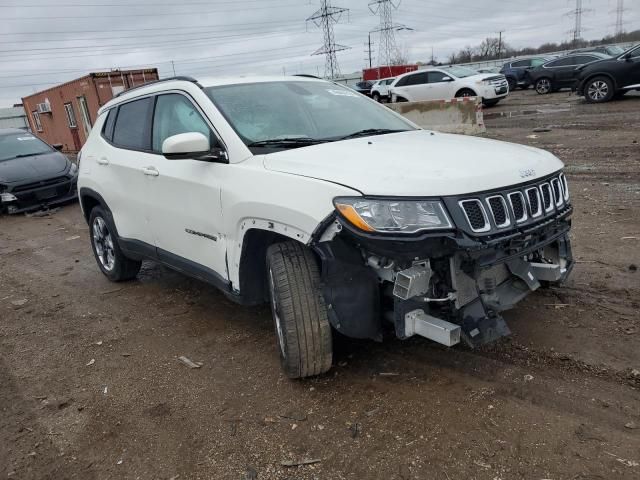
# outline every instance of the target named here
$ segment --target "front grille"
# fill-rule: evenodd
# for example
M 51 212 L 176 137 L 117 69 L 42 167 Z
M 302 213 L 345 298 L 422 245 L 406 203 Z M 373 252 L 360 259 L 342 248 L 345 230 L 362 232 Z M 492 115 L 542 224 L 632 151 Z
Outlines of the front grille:
M 562 190 L 559 179 L 555 178 L 551 181 L 552 190 L 555 203 L 556 206 L 561 206 L 564 201 L 563 197 Z
M 517 187 L 510 191 L 488 194 L 478 193 L 474 198 L 456 198 L 455 201 L 466 218 L 468 225 L 474 233 L 486 233 L 498 229 L 504 229 L 512 225 L 525 226 L 534 221 L 543 221 L 549 216 L 566 212 L 569 208 L 568 186 L 564 174 L 559 174 L 541 183 L 531 182 L 521 187 Z
M 553 209 L 551 190 L 549 183 L 545 183 L 540 186 L 542 196 L 544 211 L 548 212 Z
M 519 192 L 513 192 L 508 195 L 514 214 L 514 218 L 517 223 L 527 220 L 527 214 L 523 195 Z
M 498 228 L 502 228 L 508 226 L 510 223 L 510 221 L 505 201 L 503 197 L 498 195 L 498 196 L 489 197 L 487 200 L 490 209 L 495 223 Z
M 490 228 L 486 214 L 479 200 L 474 199 L 472 200 L 467 200 L 460 203 L 471 228 L 476 232 L 481 232 L 488 231 Z
M 530 209 L 529 212 L 532 217 L 535 218 L 541 215 L 542 213 L 540 194 L 537 188 L 533 187 L 526 190 L 527 197 L 529 204 Z
M 17 186 L 12 190 L 12 193 L 17 193 L 35 189 L 44 188 L 50 186 L 54 186 L 61 183 L 68 182 L 70 178 L 64 177 L 60 177 L 54 178 Z

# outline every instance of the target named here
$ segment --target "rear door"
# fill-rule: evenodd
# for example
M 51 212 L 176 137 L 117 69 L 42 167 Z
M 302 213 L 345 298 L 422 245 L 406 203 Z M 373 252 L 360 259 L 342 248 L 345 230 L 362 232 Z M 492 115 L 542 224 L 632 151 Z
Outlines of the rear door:
M 187 94 L 180 92 L 171 92 L 157 96 L 153 118 L 152 149 L 154 153 L 148 160 L 148 167 L 156 173 L 148 178 L 148 189 L 152 204 L 150 210 L 150 224 L 159 258 L 178 267 L 182 267 L 206 280 L 228 280 L 226 261 L 226 243 L 223 231 L 221 201 L 221 181 L 225 169 L 233 168 L 228 165 L 191 159 L 179 160 L 168 160 L 162 154 L 162 144 L 168 137 L 182 133 L 199 132 L 209 137 L 212 147 L 221 145 L 203 112 Z
M 409 75 L 400 79 L 396 88 L 396 94 L 409 100 L 410 101 L 417 101 L 430 100 L 429 94 L 429 90 L 427 86 L 428 80 L 427 72 L 421 72 Z
M 151 116 L 153 105 L 153 97 L 146 97 L 121 104 L 109 112 L 102 134 L 106 144 L 96 159 L 96 176 L 100 179 L 101 191 L 112 213 L 119 237 L 143 242 L 152 248 L 154 240 L 149 227 L 148 216 L 150 199 L 146 181 L 145 168 L 154 156 L 151 152 Z

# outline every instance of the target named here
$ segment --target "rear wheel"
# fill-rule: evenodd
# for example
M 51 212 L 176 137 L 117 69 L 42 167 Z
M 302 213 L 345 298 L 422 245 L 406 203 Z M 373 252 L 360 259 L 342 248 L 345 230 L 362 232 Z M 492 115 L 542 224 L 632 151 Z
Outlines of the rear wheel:
M 536 81 L 535 85 L 535 89 L 538 94 L 542 95 L 551 93 L 553 90 L 551 80 L 548 78 L 541 78 Z
M 592 79 L 587 82 L 584 89 L 585 98 L 588 103 L 601 103 L 609 101 L 612 99 L 615 93 L 613 83 L 608 77 L 600 76 Z
M 129 280 L 135 278 L 139 271 L 141 266 L 141 261 L 133 260 L 124 255 L 119 246 L 115 234 L 115 230 L 112 226 L 108 217 L 102 207 L 95 207 L 91 212 L 89 221 L 91 246 L 98 265 L 103 274 L 112 281 L 117 282 Z
M 332 334 L 325 302 L 320 289 L 320 277 L 318 265 L 311 252 L 300 243 L 292 241 L 271 245 L 267 252 L 267 270 L 272 312 L 274 321 L 282 368 L 291 379 L 318 375 L 329 370 L 332 364 Z

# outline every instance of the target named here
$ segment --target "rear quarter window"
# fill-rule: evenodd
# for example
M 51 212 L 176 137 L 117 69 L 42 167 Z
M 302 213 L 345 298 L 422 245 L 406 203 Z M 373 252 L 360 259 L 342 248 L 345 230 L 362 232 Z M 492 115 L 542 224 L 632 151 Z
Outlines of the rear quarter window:
M 113 108 L 107 112 L 107 117 L 103 126 L 102 132 L 102 136 L 109 141 L 112 141 L 114 128 L 117 112 L 117 108 Z
M 151 150 L 151 116 L 153 108 L 153 97 L 149 97 L 129 102 L 120 105 L 115 123 L 112 140 L 115 145 L 124 148 L 147 151 Z

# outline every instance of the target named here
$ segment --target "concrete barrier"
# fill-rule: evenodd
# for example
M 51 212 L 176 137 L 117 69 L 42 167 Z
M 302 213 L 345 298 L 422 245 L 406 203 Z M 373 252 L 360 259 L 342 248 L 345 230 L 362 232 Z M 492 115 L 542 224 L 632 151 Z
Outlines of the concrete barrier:
M 387 104 L 387 106 L 423 128 L 448 133 L 455 133 L 471 135 L 484 133 L 486 129 L 484 121 L 481 101 L 477 96 L 438 101 L 408 102 Z

